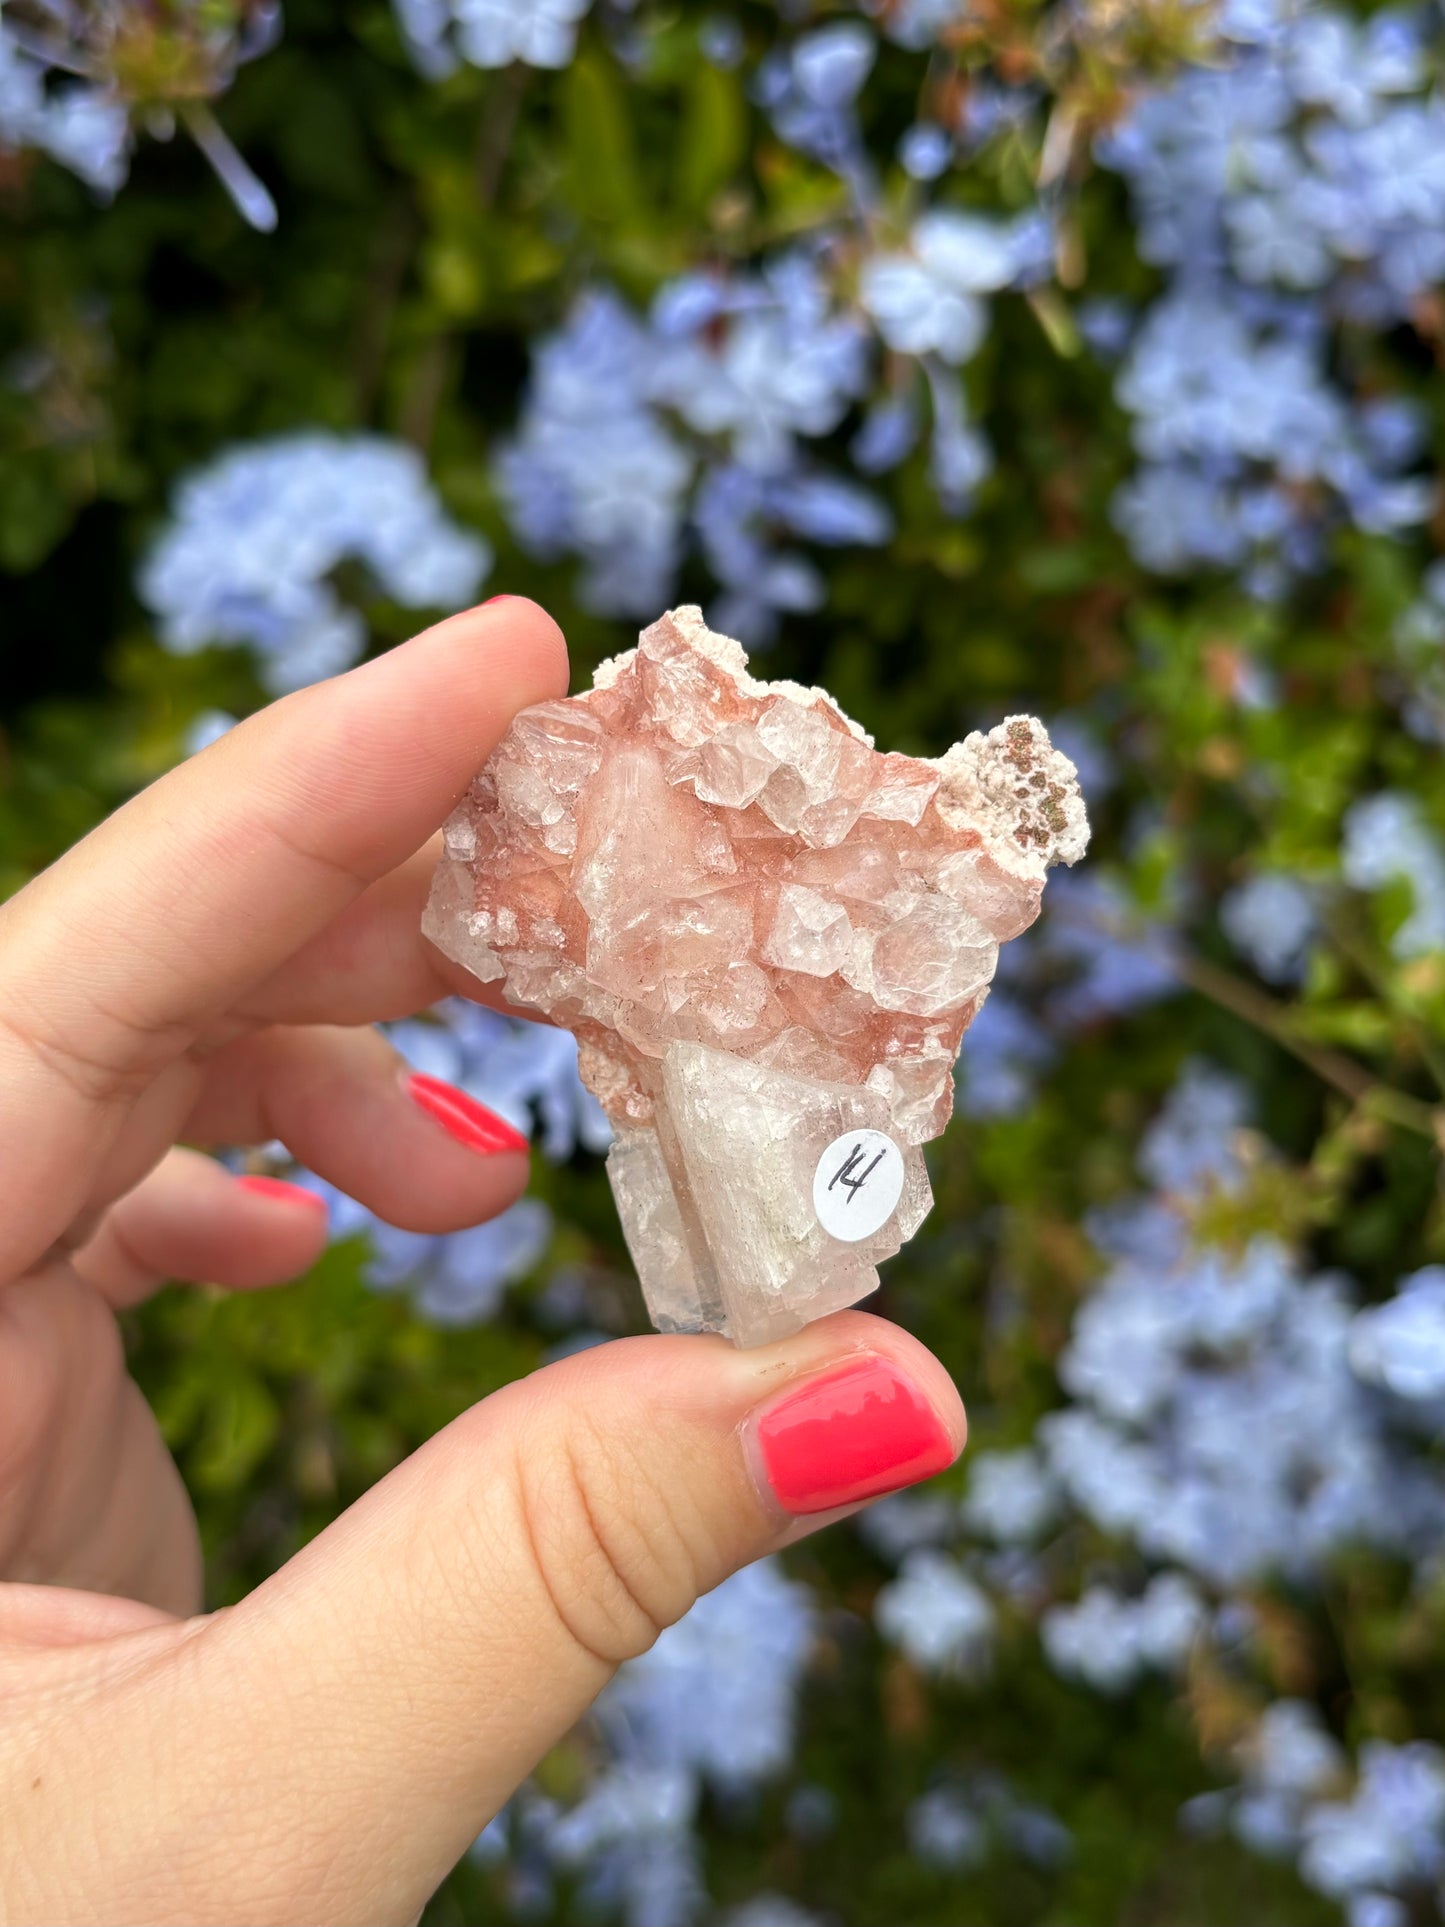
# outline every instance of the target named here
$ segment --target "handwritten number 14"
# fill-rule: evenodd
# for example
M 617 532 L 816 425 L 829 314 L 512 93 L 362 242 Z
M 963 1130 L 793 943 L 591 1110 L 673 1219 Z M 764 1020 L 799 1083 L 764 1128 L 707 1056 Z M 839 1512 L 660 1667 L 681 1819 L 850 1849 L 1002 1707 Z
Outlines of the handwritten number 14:
M 854 1146 L 827 1186 L 830 1191 L 841 1182 L 849 1192 L 845 1203 L 850 1205 L 857 1193 L 887 1153 L 881 1149 L 863 1171 L 856 1176 L 852 1174 L 864 1155 L 861 1143 Z

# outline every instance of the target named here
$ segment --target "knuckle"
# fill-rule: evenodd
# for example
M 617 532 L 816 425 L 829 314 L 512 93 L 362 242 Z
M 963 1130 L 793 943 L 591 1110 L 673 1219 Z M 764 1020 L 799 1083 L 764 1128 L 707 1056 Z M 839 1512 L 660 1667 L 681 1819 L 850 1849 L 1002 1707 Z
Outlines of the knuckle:
M 538 1576 L 558 1618 L 575 1642 L 608 1668 L 639 1655 L 695 1602 L 700 1587 L 694 1538 L 668 1481 L 658 1478 L 644 1455 L 627 1439 L 614 1437 L 573 1413 L 555 1435 L 518 1456 L 517 1484 L 526 1534 Z

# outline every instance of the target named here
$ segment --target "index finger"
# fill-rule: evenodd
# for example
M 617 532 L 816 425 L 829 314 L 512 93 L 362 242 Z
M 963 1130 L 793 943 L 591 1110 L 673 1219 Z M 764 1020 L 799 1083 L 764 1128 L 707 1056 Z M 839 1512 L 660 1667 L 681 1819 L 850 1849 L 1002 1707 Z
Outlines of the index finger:
M 561 631 L 539 607 L 519 598 L 503 598 L 451 619 L 367 665 L 277 702 L 141 793 L 0 910 L 0 1167 L 7 1172 L 8 1208 L 0 1222 L 0 1280 L 34 1261 L 64 1229 L 84 1201 L 90 1173 L 113 1141 L 131 1102 L 159 1070 L 189 1049 L 246 991 L 327 924 L 373 881 L 396 868 L 438 828 L 519 708 L 565 693 L 568 661 Z

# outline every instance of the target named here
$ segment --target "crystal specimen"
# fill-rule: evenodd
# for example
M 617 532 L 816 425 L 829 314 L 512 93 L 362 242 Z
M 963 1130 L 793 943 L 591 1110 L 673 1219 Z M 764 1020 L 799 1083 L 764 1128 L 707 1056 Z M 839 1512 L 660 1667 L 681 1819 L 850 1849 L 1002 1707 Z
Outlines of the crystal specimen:
M 1032 718 L 1014 717 L 931 760 L 880 752 L 824 691 L 751 678 L 743 650 L 686 607 L 665 615 L 626 653 L 599 667 L 592 691 L 521 712 L 451 817 L 423 928 L 442 951 L 513 1001 L 574 1030 L 582 1072 L 615 1126 L 608 1168 L 624 1231 L 655 1325 L 666 1331 L 720 1330 L 741 1346 L 768 1342 L 875 1289 L 876 1265 L 916 1231 L 932 1201 L 920 1144 L 943 1130 L 952 1109 L 952 1068 L 962 1033 L 984 1000 L 1001 943 L 1037 916 L 1047 866 L 1081 856 L 1089 834 L 1073 767 Z

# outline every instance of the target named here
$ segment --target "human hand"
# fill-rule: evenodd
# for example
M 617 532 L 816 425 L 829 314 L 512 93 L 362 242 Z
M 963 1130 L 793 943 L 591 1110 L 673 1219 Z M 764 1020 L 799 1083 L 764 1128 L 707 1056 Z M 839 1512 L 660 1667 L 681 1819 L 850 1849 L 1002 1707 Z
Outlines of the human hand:
M 419 936 L 438 826 L 520 706 L 564 692 L 566 653 L 557 627 L 533 604 L 506 598 L 440 626 L 373 663 L 277 703 L 136 799 L 0 910 L 0 1423 L 1 1920 L 11 1923 L 407 1922 L 541 1754 L 582 1714 L 613 1671 L 731 1571 L 876 1494 L 940 1470 L 962 1449 L 964 1415 L 943 1369 L 903 1332 L 851 1312 L 751 1354 L 703 1337 L 629 1339 L 576 1356 L 492 1395 L 439 1434 L 238 1607 L 200 1617 L 200 1563 L 192 1510 L 148 1409 L 126 1372 L 113 1312 L 172 1276 L 256 1289 L 303 1271 L 325 1244 L 325 1218 L 299 1190 L 249 1185 L 177 1142 L 284 1142 L 301 1160 L 388 1220 L 416 1230 L 447 1231 L 496 1215 L 525 1185 L 526 1150 L 444 1093 L 420 1092 L 372 1023 L 478 987 Z

